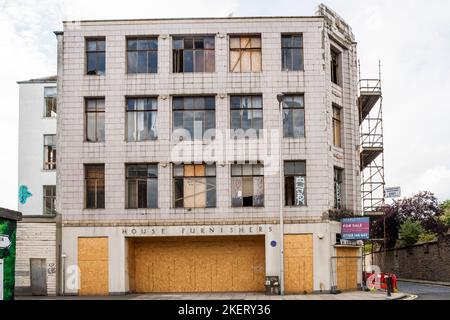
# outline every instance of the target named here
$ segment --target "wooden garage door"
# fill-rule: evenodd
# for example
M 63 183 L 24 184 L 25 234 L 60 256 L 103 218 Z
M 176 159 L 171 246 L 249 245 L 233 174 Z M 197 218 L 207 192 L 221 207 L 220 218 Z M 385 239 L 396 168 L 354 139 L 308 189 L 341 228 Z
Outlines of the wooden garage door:
M 338 289 L 344 291 L 353 290 L 357 289 L 358 285 L 358 263 L 360 260 L 359 253 L 360 255 L 360 248 L 336 248 L 336 254 L 337 258 L 336 261 L 337 279 L 337 283 Z
M 313 235 L 285 235 L 284 239 L 285 253 L 285 291 L 288 293 L 309 293 L 313 292 Z
M 79 295 L 109 295 L 109 290 L 108 280 L 109 278 L 108 265 L 109 261 L 108 256 L 108 238 L 78 238 L 78 263 L 80 270 L 80 286 Z
M 138 293 L 146 293 L 157 292 L 161 293 L 184 292 L 259 292 L 264 291 L 265 271 L 265 248 L 264 236 L 260 237 L 207 237 L 185 238 L 143 238 L 129 239 L 129 271 L 131 287 Z M 134 260 L 131 256 L 134 251 Z

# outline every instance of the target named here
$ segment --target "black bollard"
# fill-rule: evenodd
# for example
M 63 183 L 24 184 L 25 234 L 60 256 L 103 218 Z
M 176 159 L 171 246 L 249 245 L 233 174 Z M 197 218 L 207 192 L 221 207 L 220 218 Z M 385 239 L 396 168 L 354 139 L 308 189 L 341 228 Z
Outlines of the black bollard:
M 391 297 L 392 293 L 392 278 L 389 276 L 388 276 L 384 279 L 386 280 L 387 290 L 387 296 L 390 297 Z

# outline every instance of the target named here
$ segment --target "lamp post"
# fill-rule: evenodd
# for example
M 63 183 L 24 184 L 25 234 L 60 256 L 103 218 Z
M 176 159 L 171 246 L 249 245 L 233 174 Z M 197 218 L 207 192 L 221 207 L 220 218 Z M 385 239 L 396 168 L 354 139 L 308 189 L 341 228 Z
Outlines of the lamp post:
M 282 170 L 283 166 L 282 148 L 283 140 L 283 111 L 282 104 L 284 100 L 284 94 L 278 94 L 277 99 L 279 103 L 279 128 L 280 132 L 279 133 L 280 137 L 279 142 L 279 167 L 280 195 L 279 204 L 280 204 L 279 208 L 280 230 L 280 294 L 283 296 L 285 292 L 284 275 L 284 228 L 283 205 L 283 185 L 284 187 Z

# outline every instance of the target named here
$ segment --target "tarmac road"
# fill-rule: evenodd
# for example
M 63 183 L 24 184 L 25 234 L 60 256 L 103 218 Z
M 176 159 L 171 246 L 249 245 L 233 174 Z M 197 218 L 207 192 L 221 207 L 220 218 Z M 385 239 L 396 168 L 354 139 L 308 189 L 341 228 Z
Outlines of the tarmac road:
M 416 295 L 418 296 L 417 300 L 450 300 L 450 287 L 433 285 L 418 283 L 410 282 L 398 281 L 397 285 L 400 292 L 404 292 L 410 294 Z

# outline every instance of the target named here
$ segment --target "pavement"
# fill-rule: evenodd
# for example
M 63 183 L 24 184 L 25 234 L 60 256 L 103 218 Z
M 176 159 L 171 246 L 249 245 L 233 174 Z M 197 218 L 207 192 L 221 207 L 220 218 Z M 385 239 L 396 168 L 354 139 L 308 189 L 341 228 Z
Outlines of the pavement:
M 393 293 L 391 297 L 387 297 L 386 292 L 378 292 L 374 293 L 368 292 L 357 291 L 355 292 L 347 292 L 335 295 L 329 294 L 294 295 L 287 295 L 283 297 L 279 296 L 267 296 L 263 294 L 255 293 L 220 293 L 214 294 L 210 293 L 200 294 L 132 294 L 124 296 L 92 297 L 80 297 L 76 296 L 56 297 L 16 297 L 16 300 L 238 300 L 243 301 L 274 300 L 272 301 L 283 300 L 324 301 L 333 301 L 364 300 L 368 301 L 373 300 L 397 300 L 406 299 L 409 295 L 401 293 Z
M 401 280 L 403 281 L 398 281 L 397 285 L 399 289 L 404 292 L 408 292 L 411 295 L 417 296 L 417 300 L 450 300 L 450 286 L 446 285 L 439 285 L 435 283 L 430 283 L 421 281 L 417 283 L 417 280 L 407 280 L 409 281 Z

